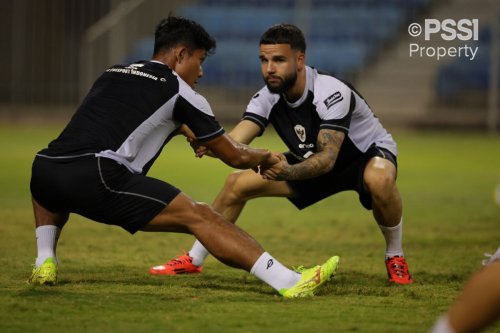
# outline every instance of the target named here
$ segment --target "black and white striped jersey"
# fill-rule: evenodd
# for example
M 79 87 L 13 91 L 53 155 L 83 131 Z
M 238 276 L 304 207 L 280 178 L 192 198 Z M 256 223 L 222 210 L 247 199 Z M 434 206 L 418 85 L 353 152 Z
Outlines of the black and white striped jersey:
M 301 159 L 309 158 L 316 150 L 317 138 L 320 129 L 333 129 L 346 133 L 346 137 L 339 155 L 340 160 L 343 155 L 365 153 L 373 143 L 397 155 L 397 146 L 391 135 L 386 131 L 365 101 L 356 91 L 353 87 L 329 74 L 324 74 L 311 67 L 306 67 L 306 88 L 301 98 L 293 103 L 288 102 L 283 95 L 271 93 L 266 86 L 256 93 L 249 103 L 245 112 L 243 118 L 254 122 L 261 127 L 262 133 L 270 122 L 292 153 Z
M 204 97 L 198 94 L 174 72 L 162 63 L 155 61 L 141 61 L 128 65 L 117 65 L 108 69 L 99 77 L 82 103 L 60 136 L 49 144 L 48 148 L 41 151 L 38 155 L 53 158 L 63 158 L 93 155 L 109 158 L 117 161 L 135 173 L 146 173 L 165 145 L 172 137 L 181 124 L 187 124 L 199 140 L 210 140 L 223 134 L 224 130 L 215 118 L 209 104 Z

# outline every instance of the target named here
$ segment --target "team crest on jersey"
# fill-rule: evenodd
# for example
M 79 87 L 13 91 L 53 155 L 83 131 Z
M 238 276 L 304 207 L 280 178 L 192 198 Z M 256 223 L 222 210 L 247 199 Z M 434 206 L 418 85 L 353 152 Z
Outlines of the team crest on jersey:
M 306 134 L 305 129 L 302 125 L 295 125 L 294 128 L 296 134 L 300 140 L 301 142 L 305 142 L 306 138 Z
M 328 97 L 324 100 L 324 103 L 328 110 L 331 106 L 332 106 L 343 100 L 343 97 L 339 91 L 336 92 Z

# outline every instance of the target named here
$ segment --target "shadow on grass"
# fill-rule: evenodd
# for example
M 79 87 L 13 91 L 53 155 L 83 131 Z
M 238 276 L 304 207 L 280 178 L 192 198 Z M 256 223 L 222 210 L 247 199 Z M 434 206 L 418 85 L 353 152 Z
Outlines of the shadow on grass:
M 356 271 L 342 271 L 324 286 L 326 287 L 322 289 L 316 294 L 319 296 L 327 295 L 348 296 L 359 296 L 392 297 L 398 294 L 408 298 L 418 299 L 426 297 L 434 292 L 438 288 L 442 288 L 456 291 L 460 290 L 463 283 L 467 278 L 466 274 L 462 275 L 425 272 L 418 271 L 413 277 L 414 283 L 407 285 L 399 285 L 388 282 L 387 276 L 376 273 L 371 273 Z
M 168 299 L 173 299 L 199 296 L 206 297 L 223 294 L 225 298 L 233 294 L 237 297 L 252 295 L 259 297 L 266 295 L 272 296 L 277 294 L 274 290 L 250 274 L 237 270 L 222 270 L 219 275 L 207 273 L 192 275 L 164 276 L 154 276 L 147 274 L 139 274 L 135 271 L 131 272 L 122 266 L 95 267 L 91 269 L 83 271 L 67 269 L 63 273 L 59 272 L 59 279 L 56 286 L 28 286 L 16 294 L 23 297 L 54 295 L 52 296 L 63 295 L 74 292 L 82 294 L 102 294 L 104 290 L 108 295 L 121 294 L 162 295 Z
M 14 293 L 18 296 L 25 297 L 65 298 L 69 296 L 98 295 L 115 298 L 125 295 L 133 297 L 138 296 L 161 300 L 179 300 L 203 298 L 208 299 L 223 299 L 230 302 L 234 300 L 240 302 L 245 298 L 249 301 L 269 300 L 268 296 L 278 296 L 277 292 L 267 285 L 246 272 L 224 268 L 214 273 L 206 273 L 191 275 L 167 276 L 152 276 L 145 273 L 141 274 L 123 266 L 94 267 L 86 271 L 68 269 L 61 275 L 57 286 L 51 287 L 38 287 L 28 286 Z M 407 286 L 394 285 L 388 282 L 386 276 L 382 274 L 349 270 L 340 272 L 315 293 L 319 297 L 341 296 L 345 297 L 370 296 L 383 298 L 398 296 L 418 300 L 433 296 L 436 288 L 444 288 L 454 292 L 460 289 L 467 276 L 417 271 L 414 277 L 414 283 Z

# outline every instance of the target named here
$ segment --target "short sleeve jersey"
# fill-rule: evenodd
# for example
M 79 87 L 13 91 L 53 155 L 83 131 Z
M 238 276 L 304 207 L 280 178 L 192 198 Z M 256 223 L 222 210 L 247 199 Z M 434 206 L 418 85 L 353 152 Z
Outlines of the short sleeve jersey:
M 51 142 L 47 148 L 37 154 L 51 158 L 63 158 L 93 155 L 110 158 L 119 162 L 135 173 L 146 173 L 165 145 L 172 137 L 181 124 L 187 124 L 200 141 L 213 139 L 223 134 L 224 130 L 215 118 L 211 109 L 205 98 L 197 93 L 171 69 L 162 63 L 154 61 L 142 61 L 126 65 L 116 65 L 106 70 L 97 80 L 69 123 L 57 139 Z
M 351 85 L 340 80 L 331 75 L 321 73 L 310 67 L 306 67 L 306 88 L 301 98 L 293 103 L 288 102 L 283 95 L 271 93 L 267 87 L 263 88 L 253 96 L 247 107 L 242 119 L 253 121 L 264 131 L 268 124 L 271 123 L 291 152 L 300 159 L 305 159 L 315 153 L 319 129 L 332 129 L 346 133 L 346 137 L 338 158 L 345 159 L 352 155 L 358 155 L 367 151 L 373 144 L 385 148 L 397 156 L 397 146 L 391 135 L 386 131 L 363 98 L 355 90 Z

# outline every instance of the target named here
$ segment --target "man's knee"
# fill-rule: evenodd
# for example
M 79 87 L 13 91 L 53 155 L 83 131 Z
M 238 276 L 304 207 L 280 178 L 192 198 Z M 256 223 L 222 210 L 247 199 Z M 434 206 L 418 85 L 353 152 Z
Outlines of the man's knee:
M 202 202 L 196 202 L 193 204 L 193 208 L 192 212 L 194 213 L 194 218 L 193 216 L 192 222 L 197 223 L 204 223 L 205 221 L 209 221 L 214 219 L 214 217 L 219 214 L 211 207 L 211 206 L 206 203 Z
M 397 191 L 395 174 L 391 168 L 383 167 L 373 167 L 373 168 L 365 170 L 364 181 L 366 186 L 368 190 L 375 199 L 384 200 L 388 198 L 393 196 Z
M 217 214 L 212 207 L 202 202 L 197 202 L 182 193 L 180 193 L 177 197 L 149 222 L 140 229 L 143 231 L 156 231 L 179 232 L 187 232 L 192 233 L 195 228 L 200 225 L 216 218 Z
M 365 178 L 365 182 L 368 188 L 372 191 L 379 191 L 377 190 L 385 191 L 391 189 L 395 186 L 395 179 L 390 174 L 382 172 L 378 172 L 376 173 L 371 173 L 367 174 Z
M 224 186 L 222 190 L 223 198 L 226 203 L 232 203 L 241 201 L 245 199 L 245 192 L 246 194 L 244 183 L 242 180 L 245 176 L 244 177 L 244 172 L 238 171 L 230 174 L 226 179 Z

